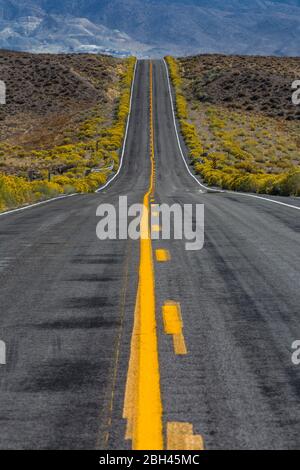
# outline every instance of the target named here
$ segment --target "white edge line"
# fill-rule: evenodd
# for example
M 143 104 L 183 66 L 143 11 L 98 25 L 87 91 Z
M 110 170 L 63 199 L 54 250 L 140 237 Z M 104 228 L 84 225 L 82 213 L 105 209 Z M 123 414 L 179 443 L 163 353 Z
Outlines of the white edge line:
M 295 206 L 295 205 L 284 203 L 280 201 L 276 201 L 272 199 L 265 197 L 252 194 L 245 193 L 232 191 L 225 191 L 226 193 L 235 195 L 242 196 L 250 197 L 266 201 L 271 202 L 276 204 L 281 205 L 298 210 L 300 210 L 300 207 Z
M 122 169 L 125 151 L 126 147 L 128 132 L 131 115 L 132 108 L 132 104 L 134 88 L 136 75 L 136 71 L 138 60 L 136 60 L 131 88 L 131 92 L 129 110 L 127 120 L 125 135 L 124 139 L 123 144 L 120 162 L 118 170 L 115 175 L 113 175 L 111 179 L 107 181 L 105 185 L 99 188 L 94 192 L 99 193 L 108 187 L 117 177 Z
M 68 195 L 64 195 L 57 197 L 52 198 L 29 205 L 21 207 L 0 213 L 0 217 L 3 216 L 22 211 L 35 207 L 52 202 L 59 200 L 68 198 L 80 195 L 82 195 L 82 193 L 75 193 Z
M 172 94 L 168 68 L 165 59 L 163 59 L 167 74 L 168 85 L 171 103 L 172 112 L 173 116 L 173 120 L 179 148 L 181 155 L 187 170 L 196 182 L 201 186 L 210 191 L 219 192 L 241 196 L 251 197 L 284 206 L 298 210 L 300 210 L 300 207 L 278 201 L 268 198 L 256 195 L 240 192 L 231 191 L 223 190 L 215 190 L 206 186 L 202 184 L 190 170 L 187 163 L 183 153 L 177 128 Z

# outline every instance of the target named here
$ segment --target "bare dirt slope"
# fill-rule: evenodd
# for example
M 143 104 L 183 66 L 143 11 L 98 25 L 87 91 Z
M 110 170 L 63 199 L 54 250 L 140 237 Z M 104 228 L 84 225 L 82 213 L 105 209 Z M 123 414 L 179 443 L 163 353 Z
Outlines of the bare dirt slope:
M 280 117 L 290 120 L 300 119 L 300 108 L 293 105 L 291 99 L 291 83 L 300 77 L 300 58 L 288 58 L 249 56 L 201 55 L 179 59 L 183 76 L 188 82 L 187 91 L 190 98 L 204 102 L 219 105 L 223 105 L 229 108 L 260 112 L 270 117 Z
M 7 104 L 0 107 L 0 137 L 2 141 L 8 139 L 11 143 L 33 148 L 62 143 L 64 129 L 75 128 L 78 123 L 88 116 L 88 111 L 97 105 L 104 118 L 111 119 L 113 115 L 116 98 L 118 94 L 119 69 L 123 67 L 122 61 L 106 56 L 80 54 L 58 55 L 21 53 L 6 51 L 0 51 L 0 66 L 1 80 L 5 81 L 7 88 Z

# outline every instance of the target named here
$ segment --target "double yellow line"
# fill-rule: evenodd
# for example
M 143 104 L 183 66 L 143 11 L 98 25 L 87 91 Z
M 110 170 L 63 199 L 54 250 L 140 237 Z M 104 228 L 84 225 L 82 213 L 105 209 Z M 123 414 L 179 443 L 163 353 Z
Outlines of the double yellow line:
M 164 445 L 163 440 L 162 407 L 157 334 L 155 298 L 155 282 L 151 236 L 149 216 L 155 188 L 155 160 L 153 114 L 153 66 L 150 62 L 150 150 L 151 172 L 149 189 L 144 196 L 143 202 L 144 206 L 141 221 L 139 284 L 137 295 L 128 374 L 127 379 L 123 416 L 127 419 L 127 425 L 126 438 L 132 440 L 132 450 L 162 450 Z

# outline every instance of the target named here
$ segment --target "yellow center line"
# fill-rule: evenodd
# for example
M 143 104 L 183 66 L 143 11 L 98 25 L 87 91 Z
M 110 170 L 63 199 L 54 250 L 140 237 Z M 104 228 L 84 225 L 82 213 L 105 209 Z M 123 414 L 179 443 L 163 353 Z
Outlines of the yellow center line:
M 137 295 L 134 326 L 131 344 L 131 351 L 127 381 L 123 415 L 127 420 L 126 438 L 132 439 L 132 450 L 163 450 L 163 442 L 162 405 L 161 395 L 157 332 L 155 302 L 155 286 L 152 245 L 149 220 L 150 198 L 154 200 L 155 182 L 154 176 L 155 162 L 153 118 L 153 67 L 151 61 L 150 66 L 150 150 L 151 172 L 149 189 L 144 196 L 143 204 L 144 204 L 141 220 L 140 262 L 139 273 L 139 286 Z
M 141 223 L 139 281 L 134 318 L 134 322 L 124 404 L 123 417 L 127 420 L 126 439 L 132 440 L 132 450 L 163 450 L 164 444 L 162 416 L 163 412 L 160 383 L 160 375 L 155 301 L 155 286 L 152 243 L 149 216 L 151 208 L 150 200 L 154 202 L 155 182 L 155 163 L 153 113 L 153 70 L 152 63 L 150 63 L 150 150 L 151 172 L 149 189 L 144 196 Z M 192 423 L 168 422 L 167 426 L 166 435 L 167 440 L 166 445 L 168 450 L 204 450 L 203 436 L 194 434 Z M 165 303 L 164 319 L 165 331 L 173 335 L 174 348 L 176 353 L 182 355 L 187 353 L 183 333 L 183 324 L 181 316 L 180 305 L 170 301 Z M 160 250 L 166 256 L 167 250 Z M 156 250 L 157 259 L 159 258 L 158 251 Z

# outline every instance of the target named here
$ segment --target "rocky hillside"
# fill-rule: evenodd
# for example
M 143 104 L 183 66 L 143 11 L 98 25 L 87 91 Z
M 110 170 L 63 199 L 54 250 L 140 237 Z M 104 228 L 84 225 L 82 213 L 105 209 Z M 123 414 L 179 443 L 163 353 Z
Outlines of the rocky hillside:
M 182 75 L 186 82 L 186 92 L 189 99 L 212 104 L 225 106 L 232 109 L 257 112 L 272 117 L 281 117 L 289 120 L 300 119 L 300 108 L 293 105 L 291 98 L 291 84 L 300 77 L 300 58 L 291 58 L 230 56 L 214 55 L 202 55 L 194 57 L 183 58 L 179 60 Z
M 64 130 L 69 131 L 88 116 L 96 105 L 100 108 L 101 116 L 109 122 L 112 118 L 119 91 L 120 74 L 124 68 L 123 61 L 106 56 L 86 55 L 53 55 L 33 54 L 2 51 L 0 55 L 0 61 L 1 79 L 6 83 L 7 91 L 7 104 L 0 107 L 0 140 L 24 145 L 28 148 L 58 145 L 65 139 Z

